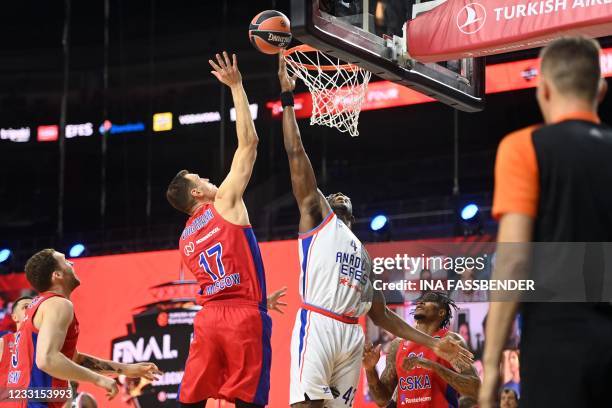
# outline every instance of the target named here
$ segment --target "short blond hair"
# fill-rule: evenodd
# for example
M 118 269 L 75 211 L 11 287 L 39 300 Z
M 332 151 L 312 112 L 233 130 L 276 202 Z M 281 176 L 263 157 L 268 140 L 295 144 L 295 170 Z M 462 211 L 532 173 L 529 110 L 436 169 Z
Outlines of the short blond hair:
M 562 95 L 576 97 L 593 103 L 597 97 L 601 78 L 600 55 L 601 47 L 597 41 L 583 36 L 573 36 L 571 37 L 562 37 L 555 40 L 541 50 L 541 74 L 550 80 Z

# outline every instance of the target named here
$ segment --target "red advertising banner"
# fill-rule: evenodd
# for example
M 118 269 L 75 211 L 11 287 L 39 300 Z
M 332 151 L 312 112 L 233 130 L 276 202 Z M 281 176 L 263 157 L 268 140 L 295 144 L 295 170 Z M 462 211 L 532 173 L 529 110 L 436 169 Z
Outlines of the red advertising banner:
M 539 73 L 540 60 L 536 58 L 486 66 L 486 93 L 490 94 L 536 87 Z M 371 82 L 366 92 L 362 111 L 381 109 L 431 102 L 435 100 L 415 91 L 395 83 L 387 81 Z M 298 119 L 309 118 L 312 112 L 312 102 L 310 94 L 306 92 L 295 94 L 295 112 Z M 603 49 L 600 60 L 603 77 L 612 77 L 612 48 Z M 267 102 L 266 106 L 271 112 L 273 118 L 281 118 L 282 110 L 280 100 Z
M 482 56 L 504 53 L 542 46 L 561 35 L 582 34 L 592 37 L 602 37 L 612 34 L 612 3 L 605 0 L 543 0 L 535 1 L 513 0 L 451 0 L 409 21 L 407 31 L 407 49 L 411 57 L 423 62 L 431 62 Z

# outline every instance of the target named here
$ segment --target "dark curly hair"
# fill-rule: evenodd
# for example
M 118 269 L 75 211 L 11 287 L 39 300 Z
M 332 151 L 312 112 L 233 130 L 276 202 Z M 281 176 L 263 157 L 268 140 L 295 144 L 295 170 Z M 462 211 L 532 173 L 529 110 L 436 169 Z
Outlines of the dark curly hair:
M 443 319 L 440 324 L 440 329 L 448 327 L 453 316 L 453 311 L 456 311 L 458 308 L 455 303 L 446 293 L 442 292 L 433 291 L 429 291 L 422 294 L 417 300 L 417 302 L 432 302 L 437 304 L 441 309 L 445 310 L 445 315 Z

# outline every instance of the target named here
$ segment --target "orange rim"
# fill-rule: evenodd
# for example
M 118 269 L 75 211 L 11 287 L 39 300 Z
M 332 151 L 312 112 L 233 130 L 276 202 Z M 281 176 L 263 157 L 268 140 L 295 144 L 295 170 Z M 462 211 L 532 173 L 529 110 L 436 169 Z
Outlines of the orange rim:
M 341 69 L 348 71 L 353 71 L 359 69 L 359 67 L 353 64 L 329 65 L 323 65 L 319 66 L 310 64 L 305 64 L 298 61 L 292 60 L 293 63 L 309 70 L 317 71 L 319 70 L 328 71 L 332 71 L 336 70 Z M 307 53 L 305 52 L 316 52 L 320 51 L 311 46 L 306 44 L 302 44 L 291 48 L 284 51 L 284 56 L 286 57 L 297 52 Z

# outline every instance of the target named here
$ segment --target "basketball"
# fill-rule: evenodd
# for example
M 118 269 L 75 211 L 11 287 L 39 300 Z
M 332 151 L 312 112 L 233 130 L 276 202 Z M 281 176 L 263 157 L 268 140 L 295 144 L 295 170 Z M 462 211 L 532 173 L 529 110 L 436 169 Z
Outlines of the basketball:
M 282 13 L 275 10 L 267 10 L 261 12 L 255 16 L 251 22 L 249 29 L 249 38 L 254 47 L 261 52 L 267 54 L 276 54 L 288 46 L 291 41 L 292 37 L 290 29 L 290 20 Z

